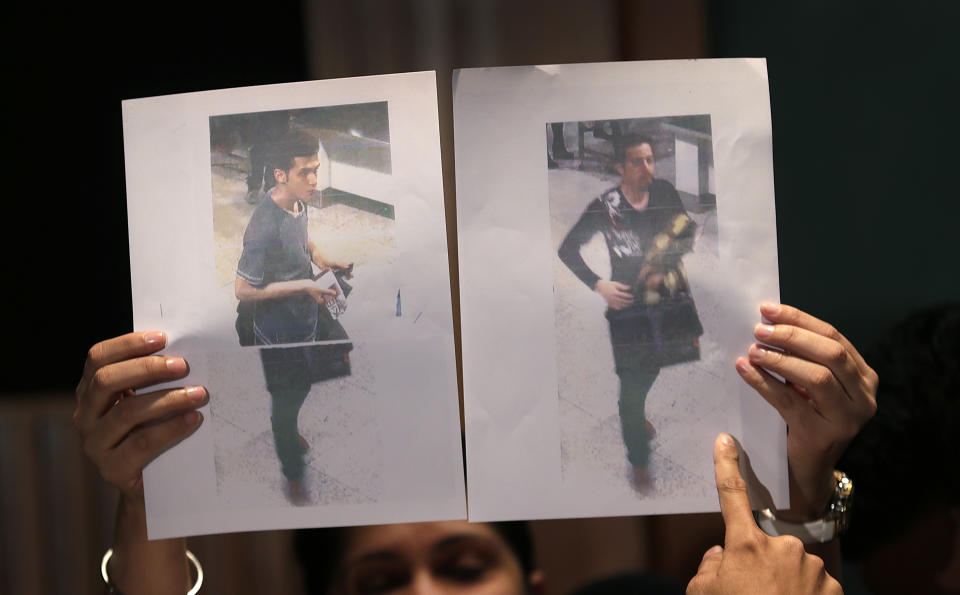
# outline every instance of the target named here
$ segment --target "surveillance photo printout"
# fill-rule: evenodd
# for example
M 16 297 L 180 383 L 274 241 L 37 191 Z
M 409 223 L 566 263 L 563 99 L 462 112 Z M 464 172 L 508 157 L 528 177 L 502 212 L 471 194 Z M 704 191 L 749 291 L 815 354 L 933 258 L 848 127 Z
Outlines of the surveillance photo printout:
M 778 287 L 769 112 L 765 64 L 754 59 L 570 65 L 463 70 L 455 79 L 455 133 L 458 168 L 457 188 L 464 382 L 470 518 L 476 520 L 676 513 L 718 510 L 711 453 L 714 439 L 722 430 L 737 436 L 750 458 L 754 493 L 765 490 L 778 503 L 787 497 L 784 428 L 775 411 L 743 384 L 732 364 L 751 342 L 761 300 L 778 300 Z M 499 291 L 484 290 L 494 277 Z M 480 371 L 497 370 L 499 379 Z
M 166 353 L 186 357 L 191 369 L 185 382 L 205 386 L 210 396 L 199 431 L 154 461 L 144 472 L 150 538 L 230 531 L 462 518 L 465 514 L 452 322 L 449 293 L 434 73 L 414 73 L 207 92 L 127 101 L 123 104 L 135 329 L 165 329 L 171 340 Z

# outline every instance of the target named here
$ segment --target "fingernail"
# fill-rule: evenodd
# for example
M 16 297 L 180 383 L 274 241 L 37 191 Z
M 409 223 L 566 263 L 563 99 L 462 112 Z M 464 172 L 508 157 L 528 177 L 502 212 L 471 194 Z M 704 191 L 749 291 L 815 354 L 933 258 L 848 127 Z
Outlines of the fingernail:
M 761 359 L 766 355 L 767 351 L 758 345 L 755 344 L 750 347 L 749 352 L 750 360 L 757 361 Z
M 766 316 L 775 316 L 780 313 L 781 308 L 780 304 L 778 304 L 771 302 L 763 302 L 761 305 L 761 313 Z
M 721 445 L 729 447 L 735 446 L 731 436 L 725 433 L 721 433 L 719 437 L 719 442 L 720 440 Z
M 723 547 L 719 545 L 714 545 L 705 553 L 708 555 L 713 555 L 717 554 L 722 553 L 723 549 Z
M 146 344 L 152 346 L 158 345 L 163 343 L 165 339 L 165 334 L 161 331 L 149 331 L 143 334 L 143 338 Z
M 183 414 L 183 421 L 186 426 L 191 427 L 197 424 L 200 418 L 200 413 L 194 410 L 192 410 Z
M 751 367 L 747 359 L 743 358 L 739 358 L 736 362 L 735 366 L 738 371 L 742 374 L 748 373 Z
M 186 388 L 186 394 L 192 401 L 199 402 L 203 400 L 205 392 L 202 387 L 197 386 Z
M 773 333 L 774 329 L 773 325 L 759 324 L 755 328 L 755 336 L 762 339 L 769 338 Z
M 166 358 L 166 364 L 169 371 L 176 373 L 182 373 L 186 371 L 186 363 L 183 359 L 179 358 Z

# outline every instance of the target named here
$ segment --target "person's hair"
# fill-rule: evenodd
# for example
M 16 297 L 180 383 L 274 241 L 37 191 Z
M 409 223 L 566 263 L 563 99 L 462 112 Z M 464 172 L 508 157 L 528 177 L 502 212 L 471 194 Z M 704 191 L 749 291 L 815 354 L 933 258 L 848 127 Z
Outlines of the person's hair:
M 296 531 L 294 537 L 294 548 L 299 565 L 303 573 L 304 585 L 309 595 L 326 595 L 333 586 L 342 563 L 351 527 L 337 527 L 339 528 L 301 529 Z M 534 569 L 534 556 L 533 543 L 528 524 L 524 521 L 488 523 L 501 537 L 515 556 L 522 572 L 524 581 L 528 580 Z
M 855 491 L 849 530 L 840 541 L 844 556 L 857 561 L 900 537 L 914 521 L 940 508 L 956 506 L 960 500 L 960 476 L 949 462 L 960 449 L 960 302 L 926 309 L 911 316 L 896 326 L 870 349 L 864 351 L 864 358 L 879 376 L 876 413 L 852 442 L 837 464 L 854 481 Z
M 654 144 L 652 139 L 646 135 L 636 134 L 628 134 L 620 138 L 614 145 L 614 159 L 616 163 L 625 164 L 626 154 L 630 148 L 644 144 L 648 144 L 653 151 L 654 149 Z
M 294 165 L 296 157 L 311 157 L 317 155 L 319 146 L 318 138 L 301 131 L 291 131 L 270 144 L 266 157 L 267 171 L 272 179 L 275 168 L 288 172 Z

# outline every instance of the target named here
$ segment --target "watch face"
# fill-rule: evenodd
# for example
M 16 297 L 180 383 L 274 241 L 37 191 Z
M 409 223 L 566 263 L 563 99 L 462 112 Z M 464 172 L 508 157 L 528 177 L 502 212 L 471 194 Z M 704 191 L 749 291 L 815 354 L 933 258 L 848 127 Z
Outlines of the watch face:
M 834 470 L 834 476 L 837 483 L 833 500 L 830 505 L 829 517 L 833 517 L 836 531 L 836 535 L 840 535 L 846 530 L 853 492 L 853 482 L 841 471 Z

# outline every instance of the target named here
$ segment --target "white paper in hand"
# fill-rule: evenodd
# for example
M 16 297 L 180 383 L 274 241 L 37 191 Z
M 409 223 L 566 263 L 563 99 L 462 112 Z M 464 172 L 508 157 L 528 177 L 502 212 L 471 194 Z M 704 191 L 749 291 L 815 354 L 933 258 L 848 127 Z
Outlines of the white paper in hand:
M 568 65 L 462 70 L 455 73 L 454 100 L 463 368 L 471 520 L 651 514 L 718 510 L 711 454 L 715 437 L 723 430 L 742 440 L 756 472 L 779 505 L 787 501 L 785 428 L 774 410 L 741 382 L 732 364 L 750 346 L 761 300 L 779 300 L 769 104 L 765 63 L 761 60 L 705 60 Z
M 165 329 L 171 340 L 167 353 L 185 356 L 191 368 L 186 383 L 206 386 L 211 398 L 200 430 L 147 466 L 144 476 L 150 538 L 232 531 L 462 518 L 465 513 L 451 308 L 449 287 L 434 73 L 414 73 L 217 91 L 125 101 L 123 113 L 135 329 Z M 357 263 L 347 310 L 337 298 L 329 311 L 320 293 L 310 294 L 313 263 Z M 404 314 L 395 315 L 398 291 L 403 291 Z

